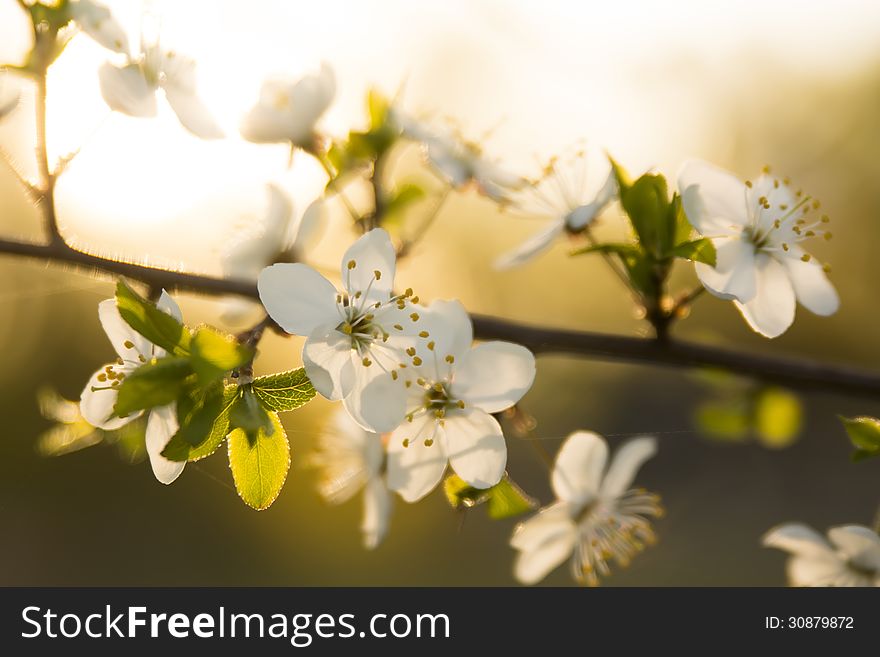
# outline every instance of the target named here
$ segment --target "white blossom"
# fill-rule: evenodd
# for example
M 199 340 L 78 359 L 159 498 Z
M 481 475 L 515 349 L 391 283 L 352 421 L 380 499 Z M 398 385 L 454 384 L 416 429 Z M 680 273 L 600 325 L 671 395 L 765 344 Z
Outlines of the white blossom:
M 455 189 L 462 189 L 472 185 L 481 193 L 499 203 L 509 202 L 513 191 L 523 188 L 527 183 L 525 178 L 508 172 L 494 162 L 486 158 L 480 145 L 464 139 L 451 129 L 440 130 L 429 127 L 407 117 L 399 111 L 394 110 L 391 118 L 400 128 L 404 137 L 422 144 L 427 159 L 437 173 Z
M 224 137 L 223 132 L 197 93 L 195 60 L 171 50 L 163 50 L 157 45 L 151 45 L 143 48 L 139 57 L 120 67 L 107 61 L 99 70 L 99 81 L 103 98 L 111 109 L 135 117 L 154 117 L 157 113 L 157 93 L 160 89 L 164 92 L 166 99 L 182 125 L 194 135 L 203 139 L 216 139 Z
M 258 277 L 258 289 L 261 300 L 271 318 L 289 334 L 307 336 L 302 355 L 305 369 L 316 390 L 328 399 L 342 400 L 347 410 L 362 427 L 377 432 L 387 431 L 395 427 L 404 415 L 404 402 L 401 395 L 391 393 L 400 386 L 396 372 L 406 358 L 405 350 L 416 344 L 420 323 L 420 308 L 410 289 L 400 295 L 392 291 L 397 259 L 389 236 L 384 229 L 374 229 L 360 238 L 346 251 L 341 264 L 341 290 L 312 268 L 302 263 L 281 263 L 265 268 Z M 378 401 L 370 404 L 364 403 L 363 394 L 369 384 Z
M 143 414 L 138 412 L 123 417 L 116 417 L 113 410 L 118 396 L 118 388 L 129 374 L 151 359 L 165 356 L 165 351 L 151 343 L 128 325 L 119 314 L 115 299 L 109 299 L 99 303 L 99 320 L 118 357 L 115 361 L 104 366 L 94 373 L 82 391 L 80 403 L 80 412 L 87 422 L 96 427 L 107 430 L 118 429 Z M 149 413 L 146 430 L 146 448 L 154 475 L 161 483 L 170 484 L 180 475 L 186 462 L 171 461 L 162 456 L 162 452 L 178 429 L 175 403 L 153 409 Z M 180 309 L 171 297 L 163 291 L 157 305 L 159 309 L 181 321 Z
M 515 405 L 531 387 L 535 374 L 535 357 L 522 346 L 500 341 L 486 342 L 472 348 L 473 329 L 470 317 L 458 301 L 435 301 L 424 312 L 425 341 L 407 351 L 411 360 L 395 374 L 404 382 L 403 391 L 406 397 L 406 418 L 391 434 L 389 442 L 388 485 L 410 503 L 428 494 L 441 481 L 448 462 L 459 477 L 475 488 L 490 488 L 501 480 L 506 465 L 507 449 L 501 426 L 492 415 Z M 366 388 L 364 404 L 377 403 L 386 391 Z
M 112 15 L 107 7 L 92 0 L 72 0 L 68 6 L 69 15 L 73 20 L 86 34 L 103 47 L 122 54 L 129 54 L 129 41 L 125 31 Z
M 610 575 L 609 561 L 613 560 L 621 567 L 628 565 L 632 558 L 656 540 L 648 518 L 663 515 L 658 496 L 640 489 L 630 489 L 632 482 L 640 466 L 656 452 L 656 441 L 650 437 L 642 437 L 631 440 L 620 447 L 606 469 L 608 450 L 606 441 L 596 433 L 579 430 L 568 437 L 557 454 L 550 482 L 558 500 L 516 527 L 510 543 L 519 552 L 515 565 L 515 574 L 518 580 L 526 584 L 535 584 L 570 557 L 573 576 L 581 582 L 597 586 L 600 576 Z
M 540 179 L 531 183 L 524 190 L 525 199 L 513 203 L 522 210 L 530 212 L 535 208 L 541 215 L 549 215 L 551 220 L 539 231 L 515 249 L 497 259 L 495 264 L 496 268 L 505 269 L 524 264 L 545 251 L 559 238 L 566 234 L 575 235 L 584 231 L 594 220 L 617 196 L 617 183 L 613 171 L 609 171 L 598 189 L 587 188 L 586 163 L 585 153 L 579 152 L 571 162 L 560 165 L 557 158 L 553 158 L 546 166 Z
M 763 538 L 763 545 L 788 552 L 791 556 L 787 564 L 787 573 L 791 585 L 798 587 L 880 587 L 880 536 L 874 531 L 866 527 L 857 525 L 840 526 L 829 529 L 827 539 L 808 526 L 797 523 L 789 523 L 770 530 Z
M 696 273 L 707 290 L 716 296 L 733 301 L 753 330 L 769 338 L 777 337 L 786 331 L 794 321 L 796 301 L 818 315 L 832 315 L 840 305 L 838 295 L 826 276 L 826 269 L 801 247 L 801 243 L 812 238 L 830 238 L 831 233 L 826 230 L 827 216 L 813 218 L 819 203 L 799 192 L 793 192 L 787 180 L 774 178 L 767 170 L 754 182 L 743 183 L 729 173 L 703 161 L 688 161 L 680 170 L 678 183 L 685 212 L 690 222 L 703 236 L 711 239 L 717 250 L 716 267 L 696 262 Z
M 249 141 L 260 143 L 289 143 L 305 149 L 311 149 L 314 145 L 316 124 L 332 102 L 336 91 L 335 75 L 331 67 L 325 63 L 321 66 L 320 71 L 297 80 L 286 78 L 272 78 L 265 81 L 262 85 L 257 103 L 243 118 L 240 128 L 241 135 Z
M 364 544 L 367 549 L 375 549 L 388 532 L 393 504 L 393 499 L 385 481 L 386 453 L 383 444 L 383 437 L 360 427 L 343 409 L 334 414 L 331 427 L 320 435 L 318 444 L 319 450 L 312 458 L 312 463 L 320 469 L 319 492 L 329 503 L 340 504 L 354 497 L 358 492 L 363 491 L 363 520 L 361 526 Z

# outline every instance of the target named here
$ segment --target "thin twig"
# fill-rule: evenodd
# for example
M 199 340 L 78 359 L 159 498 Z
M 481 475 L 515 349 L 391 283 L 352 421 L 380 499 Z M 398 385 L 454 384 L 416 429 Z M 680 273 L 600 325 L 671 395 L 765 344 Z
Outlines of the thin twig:
M 519 343 L 538 354 L 572 354 L 599 360 L 634 362 L 682 368 L 706 367 L 723 369 L 741 375 L 798 389 L 812 389 L 874 397 L 880 396 L 880 373 L 841 365 L 827 364 L 801 358 L 795 359 L 745 353 L 716 347 L 672 340 L 661 342 L 657 340 L 536 326 L 485 315 L 472 315 L 475 337 L 479 339 L 499 339 Z M 259 300 L 256 286 L 252 281 L 211 277 L 150 267 L 134 263 L 113 260 L 75 250 L 65 245 L 43 245 L 0 239 L 0 253 L 35 258 L 45 261 L 72 265 L 79 269 L 124 276 L 171 290 L 184 290 L 212 295 L 236 295 Z

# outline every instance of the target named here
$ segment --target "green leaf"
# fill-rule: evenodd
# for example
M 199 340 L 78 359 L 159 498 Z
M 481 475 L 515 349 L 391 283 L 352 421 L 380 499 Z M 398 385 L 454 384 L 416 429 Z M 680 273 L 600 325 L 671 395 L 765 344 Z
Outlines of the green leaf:
M 452 474 L 444 482 L 444 491 L 449 502 L 454 509 L 463 508 L 471 508 L 479 504 L 486 503 L 489 517 L 493 519 L 502 519 L 516 516 L 526 512 L 536 507 L 538 503 L 528 496 L 506 476 L 496 485 L 487 489 L 478 489 L 471 486 L 461 479 L 458 475 Z
M 392 216 L 401 213 L 412 204 L 424 198 L 425 192 L 423 188 L 413 183 L 407 183 L 399 186 L 397 190 L 386 200 L 385 211 L 385 216 Z
M 607 253 L 625 256 L 630 256 L 639 255 L 641 251 L 636 245 L 623 243 L 605 243 L 587 246 L 574 250 L 569 254 L 573 256 L 594 253 Z
M 243 429 L 235 429 L 229 434 L 228 441 L 229 462 L 237 492 L 245 503 L 257 510 L 263 510 L 269 507 L 277 497 L 286 479 L 290 464 L 290 451 L 288 439 L 277 414 L 271 412 L 269 416 L 273 429 L 271 436 L 261 429 L 256 433 L 255 439 L 251 440 Z
M 505 477 L 500 483 L 492 487 L 488 502 L 488 516 L 493 519 L 503 519 L 520 515 L 529 511 L 537 506 L 537 502 L 528 496 L 514 483 Z
M 852 457 L 854 461 L 859 461 L 871 456 L 880 455 L 880 420 L 867 416 L 861 416 L 850 418 L 839 416 L 851 442 L 857 450 Z
M 244 365 L 252 359 L 254 354 L 253 350 L 237 342 L 233 337 L 220 332 L 210 327 L 203 327 L 198 329 L 191 341 L 191 357 L 192 365 L 200 383 L 205 384 L 220 378 L 227 372 Z
M 689 260 L 706 264 L 714 267 L 716 264 L 716 250 L 714 245 L 709 238 L 701 238 L 695 240 L 679 244 L 673 248 L 672 255 Z
M 613 173 L 617 182 L 620 195 L 623 196 L 629 189 L 632 185 L 632 179 L 628 172 L 614 159 L 608 154 L 608 159 Z
M 116 294 L 116 301 L 119 312 L 125 322 L 153 344 L 169 352 L 180 356 L 189 354 L 191 336 L 187 328 L 175 318 L 160 310 L 153 304 L 141 297 L 124 282 L 120 280 L 117 285 Z
M 802 406 L 798 397 L 792 393 L 784 389 L 776 387 L 767 387 L 762 390 L 755 401 L 754 412 L 754 429 L 763 444 L 769 447 L 782 448 L 789 446 L 795 439 L 800 432 L 802 425 Z
M 377 130 L 383 127 L 387 120 L 387 116 L 390 105 L 386 97 L 375 89 L 371 89 L 368 93 L 367 98 L 367 103 L 370 122 L 370 126 L 372 130 Z
M 178 411 L 179 429 L 175 435 L 192 447 L 196 447 L 202 444 L 210 435 L 214 423 L 221 411 L 223 404 L 224 391 L 222 382 L 217 381 L 205 389 L 198 390 L 191 399 L 194 403 L 190 404 L 185 413 L 181 414 L 182 405 L 179 400 L 177 406 Z
M 733 402 L 708 402 L 701 405 L 696 412 L 696 423 L 701 430 L 710 437 L 722 440 L 739 441 L 745 439 L 750 429 L 751 423 L 747 405 L 738 400 Z
M 673 222 L 675 226 L 673 243 L 677 245 L 690 241 L 694 230 L 692 226 L 687 218 L 682 205 L 681 197 L 676 191 L 673 196 L 670 206 L 670 211 L 673 216 Z
M 186 358 L 166 357 L 148 362 L 129 374 L 118 388 L 118 396 L 113 410 L 118 417 L 124 417 L 134 412 L 168 404 L 176 401 L 181 395 L 186 384 L 186 379 L 193 373 L 189 362 Z
M 265 376 L 257 377 L 252 384 L 253 393 L 267 410 L 278 412 L 291 411 L 300 407 L 312 399 L 316 393 L 304 369 L 305 368 L 281 372 Z
M 674 232 L 669 210 L 670 206 L 666 180 L 661 174 L 644 174 L 631 185 L 630 189 L 621 190 L 621 202 L 640 241 L 644 250 L 659 258 L 668 251 Z
M 242 428 L 248 436 L 255 440 L 258 431 L 263 431 L 269 436 L 274 429 L 267 411 L 257 397 L 250 385 L 239 386 L 238 397 L 230 409 L 230 425 L 234 428 Z
M 232 406 L 238 398 L 238 386 L 230 385 L 223 390 L 222 401 L 211 422 L 207 432 L 199 443 L 194 445 L 179 433 L 173 436 L 161 454 L 170 460 L 181 461 L 196 461 L 204 458 L 214 453 L 226 437 L 230 430 L 229 412 Z

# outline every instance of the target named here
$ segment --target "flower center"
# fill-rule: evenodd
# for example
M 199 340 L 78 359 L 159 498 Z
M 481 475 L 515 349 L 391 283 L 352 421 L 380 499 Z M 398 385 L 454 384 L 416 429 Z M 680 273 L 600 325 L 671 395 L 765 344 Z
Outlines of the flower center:
M 769 192 L 749 201 L 750 194 L 754 186 L 749 180 L 745 184 L 745 193 L 749 210 L 749 225 L 743 229 L 743 237 L 753 244 L 756 253 L 760 251 L 770 253 L 789 252 L 794 245 L 810 239 L 820 237 L 829 241 L 833 234 L 826 228 L 831 219 L 826 215 L 822 215 L 817 219 L 811 214 L 820 208 L 820 202 L 798 190 L 792 195 L 789 191 L 790 181 L 786 178 L 782 180 L 772 179 L 772 189 L 767 185 Z M 808 263 L 813 257 L 809 254 L 803 253 L 800 259 Z M 793 197 L 794 201 L 780 202 L 780 197 L 785 200 Z M 764 167 L 764 175 L 769 174 L 769 168 Z M 823 268 L 828 272 L 828 265 Z

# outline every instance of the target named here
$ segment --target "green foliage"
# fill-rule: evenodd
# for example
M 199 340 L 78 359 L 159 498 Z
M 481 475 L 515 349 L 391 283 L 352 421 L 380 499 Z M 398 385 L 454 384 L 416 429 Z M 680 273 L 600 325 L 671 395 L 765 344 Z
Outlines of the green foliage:
M 633 180 L 621 165 L 609 156 L 612 171 L 618 185 L 620 203 L 632 227 L 635 239 L 632 243 L 608 243 L 596 244 L 574 251 L 573 255 L 601 252 L 612 255 L 620 260 L 634 289 L 650 300 L 658 300 L 663 294 L 663 287 L 674 259 L 685 259 L 700 262 L 714 266 L 716 261 L 715 247 L 709 239 L 691 239 L 692 229 L 684 214 L 678 194 L 673 194 L 670 200 L 667 181 L 661 174 L 647 173 Z
M 802 406 L 797 396 L 784 389 L 776 387 L 769 387 L 762 389 L 754 403 L 753 415 L 754 429 L 764 445 L 772 447 L 784 447 L 790 444 L 801 431 L 803 418 Z
M 867 416 L 861 416 L 850 418 L 839 416 L 851 442 L 856 449 L 852 456 L 853 461 L 860 461 L 880 454 L 880 420 Z
M 756 388 L 739 386 L 727 380 L 723 380 L 717 384 L 721 386 L 722 398 L 708 401 L 700 405 L 695 412 L 696 425 L 707 435 L 717 440 L 741 442 L 753 437 L 767 448 L 782 449 L 793 444 L 802 429 L 803 417 L 802 404 L 796 395 L 782 388 L 772 386 Z
M 229 463 L 237 492 L 245 503 L 257 510 L 263 510 L 269 507 L 277 497 L 286 479 L 290 464 L 290 448 L 286 434 L 277 414 L 273 412 L 268 415 L 271 425 L 271 432 L 261 429 L 251 436 L 242 429 L 235 429 L 229 434 L 228 441 Z
M 714 244 L 707 238 L 700 238 L 695 240 L 684 242 L 675 246 L 671 252 L 677 257 L 706 264 L 714 267 L 716 264 L 716 250 Z
M 151 343 L 174 355 L 183 356 L 189 355 L 191 338 L 189 331 L 183 324 L 173 317 L 157 308 L 154 304 L 144 299 L 130 288 L 124 281 L 120 280 L 117 285 L 116 294 L 116 301 L 119 312 L 125 322 L 141 335 L 148 339 Z
M 403 214 L 407 208 L 425 197 L 425 190 L 420 186 L 414 183 L 406 183 L 399 186 L 385 201 L 384 214 L 383 220 L 393 219 Z
M 256 378 L 251 385 L 254 394 L 265 409 L 276 412 L 291 411 L 300 407 L 312 399 L 316 394 L 311 382 L 305 372 L 304 367 L 299 369 L 281 372 Z
M 480 504 L 486 503 L 489 517 L 493 519 L 502 519 L 516 516 L 529 511 L 536 507 L 537 503 L 524 492 L 506 476 L 496 485 L 487 489 L 478 489 L 469 485 L 456 475 L 452 474 L 444 482 L 444 491 L 451 506 L 455 509 L 462 509 L 471 508 Z
M 263 432 L 267 435 L 271 435 L 274 429 L 269 413 L 264 407 L 250 385 L 239 386 L 238 397 L 230 409 L 230 423 L 232 427 L 242 429 L 250 438 L 255 439 L 258 432 Z
M 327 154 L 328 159 L 338 173 L 327 185 L 333 184 L 337 179 L 350 173 L 367 167 L 384 157 L 396 143 L 401 133 L 400 128 L 393 122 L 390 112 L 390 105 L 387 99 L 375 90 L 371 90 L 367 97 L 367 106 L 369 118 L 368 130 L 362 131 L 350 131 L 346 139 L 332 144 Z
M 166 357 L 149 361 L 126 376 L 118 390 L 118 396 L 114 408 L 115 415 L 124 417 L 138 411 L 175 402 L 183 394 L 187 378 L 193 373 L 188 359 L 177 357 Z
M 253 359 L 254 353 L 252 349 L 240 344 L 233 338 L 210 327 L 201 327 L 196 332 L 191 342 L 191 358 L 192 366 L 200 383 L 206 384 L 216 380 L 221 377 L 227 372 L 243 366 Z

